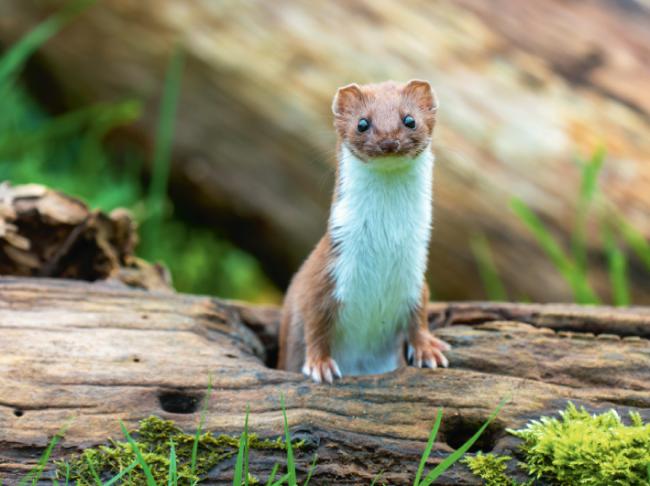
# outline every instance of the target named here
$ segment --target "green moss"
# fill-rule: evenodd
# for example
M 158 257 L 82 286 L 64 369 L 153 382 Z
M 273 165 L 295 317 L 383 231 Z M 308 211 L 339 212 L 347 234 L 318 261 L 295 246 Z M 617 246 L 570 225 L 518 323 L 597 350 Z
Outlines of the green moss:
M 496 456 L 493 454 L 483 454 L 480 452 L 473 456 L 466 456 L 461 462 L 467 465 L 474 474 L 484 480 L 487 486 L 520 486 L 521 483 L 507 476 L 507 462 L 513 459 L 509 456 Z M 524 484 L 532 484 L 532 480 Z
M 524 441 L 519 450 L 522 460 L 519 465 L 533 479 L 541 479 L 552 484 L 591 486 L 635 486 L 650 485 L 650 424 L 644 424 L 639 414 L 630 412 L 631 425 L 625 426 L 615 409 L 593 416 L 583 408 L 578 409 L 571 402 L 558 418 L 544 417 L 527 425 L 524 429 L 507 431 Z M 506 464 L 511 458 L 507 456 L 498 457 L 491 454 L 487 455 L 479 454 L 464 461 L 475 474 L 485 480 L 486 486 L 518 485 L 506 475 Z
M 192 475 L 190 466 L 194 436 L 183 432 L 172 422 L 152 416 L 141 421 L 139 428 L 131 433 L 158 483 L 166 485 L 169 468 L 170 442 L 174 443 L 177 460 L 178 485 L 189 485 L 205 474 L 219 463 L 236 455 L 239 447 L 240 438 L 224 435 L 215 436 L 209 433 L 199 436 L 196 473 Z M 131 447 L 126 441 L 118 441 L 111 440 L 110 444 L 87 449 L 68 462 L 69 469 L 64 461 L 57 463 L 57 475 L 60 479 L 65 477 L 67 470 L 74 471 L 70 478 L 81 486 L 93 486 L 97 484 L 94 478 L 93 469 L 103 481 L 111 478 L 130 466 L 137 459 Z M 286 446 L 281 437 L 274 441 L 260 439 L 254 434 L 248 434 L 248 445 L 250 449 L 280 450 L 285 452 Z M 146 483 L 143 470 L 138 466 L 123 478 L 122 485 L 139 486 Z M 300 447 L 302 443 L 296 443 L 293 448 Z M 251 484 L 256 483 L 255 478 L 251 478 Z

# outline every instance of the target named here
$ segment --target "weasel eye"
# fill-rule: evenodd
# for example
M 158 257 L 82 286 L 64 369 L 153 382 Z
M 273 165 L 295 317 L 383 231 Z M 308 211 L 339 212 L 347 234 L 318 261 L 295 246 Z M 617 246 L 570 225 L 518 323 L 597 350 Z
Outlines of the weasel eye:
M 411 129 L 414 129 L 416 125 L 415 121 L 413 117 L 409 115 L 408 115 L 403 118 L 403 122 L 405 126 Z
M 358 123 L 357 128 L 358 132 L 363 132 L 367 131 L 370 127 L 370 122 L 369 120 L 365 118 L 361 118 Z

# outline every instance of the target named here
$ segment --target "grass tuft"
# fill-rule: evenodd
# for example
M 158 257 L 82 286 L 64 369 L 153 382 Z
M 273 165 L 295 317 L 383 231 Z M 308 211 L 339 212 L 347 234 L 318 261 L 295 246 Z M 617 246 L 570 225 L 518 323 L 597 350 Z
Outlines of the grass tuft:
M 472 252 L 477 263 L 480 277 L 487 294 L 489 300 L 498 301 L 508 301 L 508 294 L 504 284 L 499 275 L 488 240 L 484 234 L 478 234 L 471 240 L 470 245 Z
M 240 437 L 239 448 L 236 461 L 233 482 L 233 486 L 239 486 L 243 485 L 248 486 L 248 461 L 249 455 L 248 444 L 249 440 L 248 435 L 248 422 L 250 410 L 247 405 L 244 427 L 244 429 Z
M 60 429 L 51 440 L 40 458 L 38 463 L 34 470 L 27 474 L 24 478 L 19 481 L 18 486 L 24 486 L 31 480 L 32 486 L 37 485 L 49 460 L 53 450 L 61 439 L 62 439 L 69 425 L 66 425 Z
M 144 473 L 146 480 L 147 486 L 157 486 L 156 482 L 151 471 L 151 469 L 145 460 L 140 449 L 129 433 L 122 421 L 120 421 L 120 426 L 124 435 L 136 456 L 138 462 Z M 93 468 L 92 471 L 96 478 L 96 474 Z M 92 462 L 88 462 L 92 467 Z
M 171 152 L 175 120 L 180 92 L 183 68 L 183 52 L 178 46 L 175 51 L 166 73 L 161 109 L 157 130 L 151 183 L 147 200 L 147 204 L 149 212 L 148 218 L 143 228 L 150 246 L 145 250 L 150 254 L 155 255 L 157 243 L 160 239 L 164 216 L 164 210 L 167 199 L 167 190 L 171 164 Z
M 610 284 L 612 291 L 612 300 L 614 305 L 619 306 L 626 306 L 630 305 L 631 299 L 628 283 L 627 266 L 627 260 L 625 255 L 617 244 L 611 231 L 604 230 L 603 233 L 604 246 L 607 259 L 609 274 Z
M 197 466 L 198 452 L 202 429 L 205 423 L 209 401 L 212 390 L 212 375 L 210 375 L 208 381 L 208 387 L 203 401 L 199 424 L 193 440 L 191 455 L 190 472 L 191 476 L 195 477 L 196 470 Z
M 598 193 L 598 179 L 605 160 L 605 151 L 603 147 L 599 147 L 595 152 L 589 161 L 582 163 L 582 168 L 580 192 L 577 208 L 574 229 L 572 235 L 572 247 L 573 257 L 580 271 L 586 275 L 588 265 L 587 260 L 587 227 L 589 211 L 591 205 Z
M 424 480 L 418 483 L 415 483 L 415 486 L 429 486 L 443 474 L 448 469 L 454 464 L 461 459 L 470 448 L 479 438 L 495 418 L 506 403 L 509 398 L 504 398 L 499 404 L 479 430 L 459 448 L 447 457 L 431 471 L 427 475 Z M 434 430 L 432 430 L 431 436 L 434 436 L 434 432 L 437 432 L 434 425 Z
M 421 483 L 421 479 L 424 469 L 427 460 L 431 453 L 435 439 L 439 430 L 441 424 L 442 418 L 442 409 L 438 408 L 436 416 L 432 430 L 429 436 L 427 444 L 423 453 L 421 457 L 414 482 L 414 486 L 419 486 Z
M 285 441 L 286 445 L 287 461 L 287 479 L 289 486 L 297 486 L 296 470 L 293 450 L 288 423 L 286 411 L 284 395 L 282 393 L 281 398 L 281 404 L 284 423 Z
M 272 486 L 274 483 L 279 468 L 279 464 L 277 462 L 273 467 L 266 484 L 266 486 Z
M 538 216 L 520 199 L 514 198 L 511 203 L 511 207 L 519 218 L 528 228 L 534 236 L 540 246 L 560 273 L 570 285 L 573 291 L 575 302 L 583 304 L 598 304 L 600 300 L 589 284 L 586 274 L 581 269 L 565 252 Z

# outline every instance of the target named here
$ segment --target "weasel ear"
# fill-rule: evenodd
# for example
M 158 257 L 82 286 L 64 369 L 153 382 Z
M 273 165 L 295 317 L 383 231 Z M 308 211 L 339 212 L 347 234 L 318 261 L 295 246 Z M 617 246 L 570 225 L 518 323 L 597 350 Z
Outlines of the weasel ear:
M 438 101 L 435 93 L 428 82 L 426 81 L 414 79 L 410 81 L 405 85 L 404 92 L 405 94 L 413 99 L 421 109 L 435 113 L 437 112 L 438 106 Z
M 363 99 L 363 94 L 358 84 L 354 83 L 338 88 L 333 100 L 332 107 L 333 114 L 337 116 L 342 115 L 352 107 Z

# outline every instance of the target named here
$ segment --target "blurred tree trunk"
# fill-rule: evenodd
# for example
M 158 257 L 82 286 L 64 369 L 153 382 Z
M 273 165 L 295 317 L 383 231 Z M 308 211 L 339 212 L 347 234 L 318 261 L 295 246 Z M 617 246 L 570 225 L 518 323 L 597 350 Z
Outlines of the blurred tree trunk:
M 513 195 L 522 198 L 568 243 L 579 187 L 580 170 L 573 162 L 576 155 L 589 155 L 601 144 L 609 151 L 602 181 L 606 193 L 647 237 L 650 233 L 650 162 L 650 8 L 642 2 L 574 1 L 519 2 L 466 0 L 437 2 L 388 0 L 345 2 L 278 1 L 214 2 L 158 0 L 102 0 L 43 48 L 43 58 L 60 86 L 67 105 L 132 96 L 146 100 L 145 115 L 138 128 L 150 137 L 154 132 L 165 67 L 175 42 L 181 42 L 188 56 L 175 145 L 175 163 L 171 191 L 180 210 L 224 229 L 236 242 L 256 255 L 274 280 L 283 285 L 324 230 L 331 189 L 334 141 L 329 105 L 336 87 L 345 83 L 416 77 L 430 79 L 440 95 L 441 108 L 435 143 L 438 156 L 434 242 L 431 251 L 431 278 L 436 298 L 463 298 L 483 295 L 469 241 L 475 234 L 486 233 L 511 296 L 544 301 L 571 299 L 570 291 L 508 206 Z M 14 41 L 65 1 L 5 0 L 0 5 L 0 38 L 6 43 Z M 589 238 L 595 286 L 601 291 L 609 286 L 596 232 Z M 647 274 L 634 271 L 636 302 L 650 302 Z M 52 92 L 50 83 L 40 91 Z

